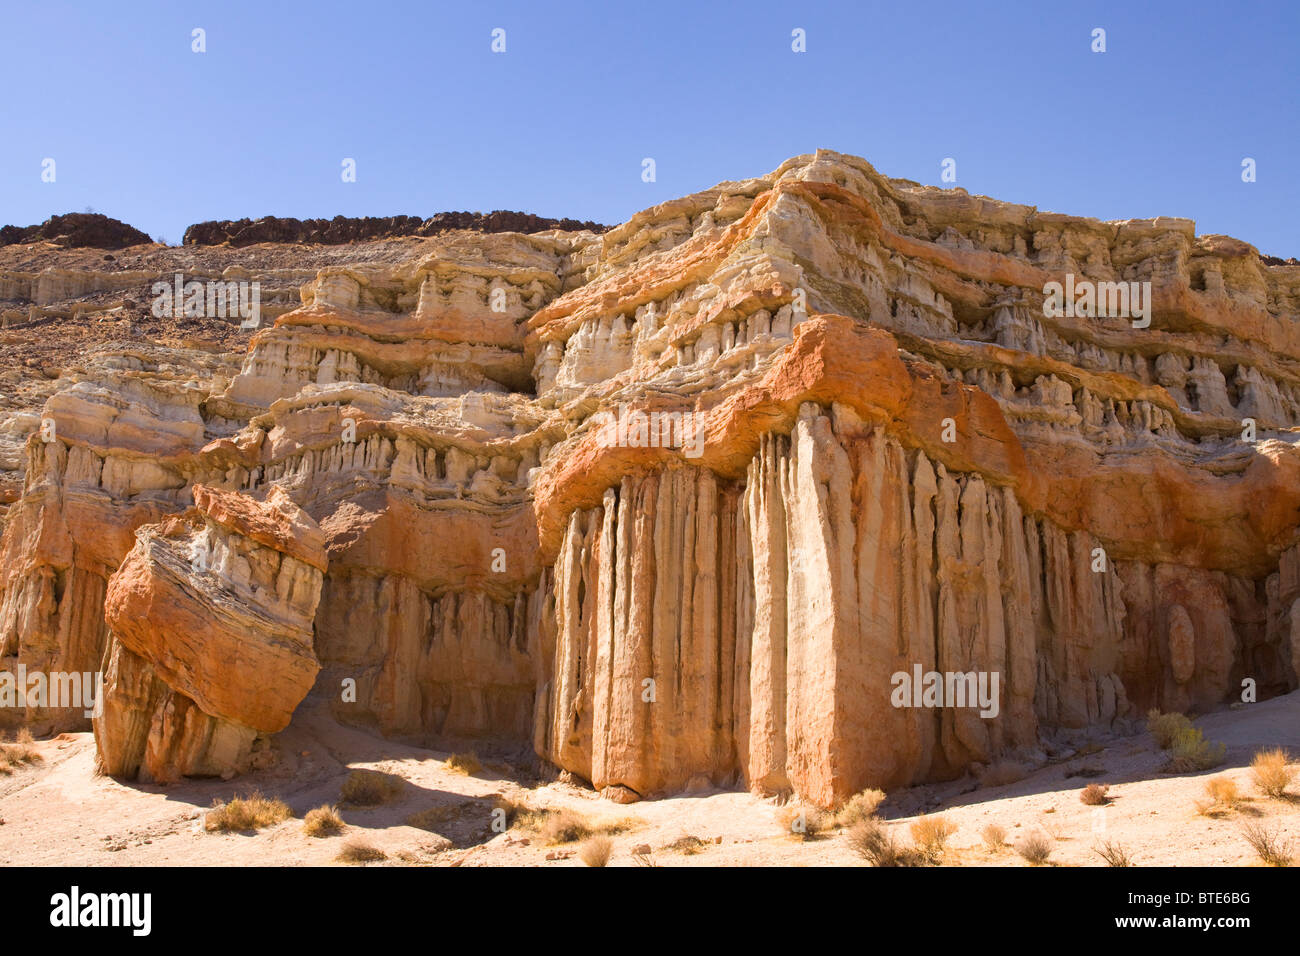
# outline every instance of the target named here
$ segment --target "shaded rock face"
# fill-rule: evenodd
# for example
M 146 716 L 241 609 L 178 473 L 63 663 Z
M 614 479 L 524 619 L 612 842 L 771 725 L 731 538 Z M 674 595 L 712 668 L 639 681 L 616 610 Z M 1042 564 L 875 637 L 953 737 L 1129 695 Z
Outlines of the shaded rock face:
M 1265 263 L 1251 246 L 1168 219 L 1100 223 L 885 178 L 861 160 L 825 151 L 792 159 L 768 176 L 726 184 L 652 208 L 605 232 L 445 233 L 412 253 L 327 264 L 236 359 L 183 349 L 106 349 L 26 414 L 57 429 L 27 437 L 0 547 L 0 659 L 105 671 L 105 707 L 94 725 L 106 768 L 123 775 L 231 774 L 263 761 L 305 694 L 317 695 L 339 720 L 413 738 L 521 746 L 623 799 L 729 784 L 833 804 L 859 789 L 957 777 L 973 764 L 1036 748 L 1041 734 L 1141 716 L 1148 707 L 1199 711 L 1239 699 L 1246 684 L 1263 698 L 1300 684 L 1300 323 L 1300 267 Z M 1063 316 L 1043 307 L 1048 286 L 1069 276 L 1093 283 L 1151 282 L 1149 326 L 1128 315 Z M 28 719 L 77 725 L 80 715 L 28 713 Z

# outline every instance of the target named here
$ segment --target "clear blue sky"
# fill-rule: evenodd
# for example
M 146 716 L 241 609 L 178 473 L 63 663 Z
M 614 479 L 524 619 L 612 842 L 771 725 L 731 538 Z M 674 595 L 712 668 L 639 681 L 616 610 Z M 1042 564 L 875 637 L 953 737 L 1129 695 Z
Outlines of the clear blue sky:
M 884 173 L 939 185 L 942 158 L 957 160 L 957 184 L 975 193 L 1103 219 L 1171 215 L 1196 219 L 1198 232 L 1234 234 L 1270 254 L 1300 257 L 1300 3 L 1148 2 L 1084 3 L 766 2 L 520 3 L 322 2 L 135 2 L 6 0 L 0 15 L 0 223 L 32 224 L 56 213 L 94 208 L 176 243 L 188 223 L 212 218 L 412 214 L 505 208 L 614 223 L 649 205 L 728 180 L 766 173 L 790 156 L 824 147 L 864 156 Z M 657 160 L 657 182 L 641 182 L 642 157 Z M 1256 159 L 1258 182 L 1241 182 L 1242 158 Z M 207 53 L 190 52 L 194 27 L 206 29 Z M 1094 27 L 1106 29 L 1107 53 L 1089 50 Z M 806 30 L 807 53 L 791 52 L 791 29 Z M 345 156 L 357 161 L 357 183 L 340 181 Z M 494 27 L 506 29 L 506 53 L 490 52 Z M 41 162 L 55 158 L 57 182 L 41 183 Z

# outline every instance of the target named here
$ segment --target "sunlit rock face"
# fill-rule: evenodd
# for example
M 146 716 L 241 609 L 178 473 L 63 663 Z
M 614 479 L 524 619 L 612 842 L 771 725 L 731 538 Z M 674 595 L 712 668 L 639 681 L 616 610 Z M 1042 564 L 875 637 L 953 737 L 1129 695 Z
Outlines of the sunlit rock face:
M 732 784 L 831 805 L 861 788 L 949 778 L 1008 754 L 1035 749 L 1043 731 L 1112 725 L 1149 709 L 1203 710 L 1240 698 L 1244 682 L 1266 697 L 1300 684 L 1300 266 L 1267 264 L 1251 246 L 1174 219 L 1097 222 L 886 178 L 862 160 L 825 151 L 792 159 L 768 176 L 726 184 L 652 208 L 605 232 L 447 233 L 410 252 L 323 266 L 239 361 L 178 349 L 101 357 L 24 415 L 56 421 L 53 441 L 32 432 L 13 468 L 23 484 L 5 518 L 0 638 L 6 661 L 104 663 L 105 709 L 95 726 L 106 768 L 123 775 L 229 774 L 259 765 L 305 695 L 318 695 L 338 719 L 411 738 L 520 746 L 624 799 Z M 971 700 L 911 688 L 927 675 L 970 675 Z

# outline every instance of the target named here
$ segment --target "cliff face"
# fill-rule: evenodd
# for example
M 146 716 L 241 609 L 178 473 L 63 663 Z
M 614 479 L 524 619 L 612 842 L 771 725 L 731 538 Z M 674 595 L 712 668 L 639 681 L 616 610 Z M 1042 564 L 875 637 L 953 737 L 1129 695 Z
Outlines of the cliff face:
M 727 184 L 647 210 L 606 232 L 450 233 L 315 270 L 296 307 L 253 336 L 242 362 L 185 348 L 103 348 L 49 395 L 38 415 L 56 428 L 27 438 L 22 491 L 4 520 L 0 655 L 32 668 L 106 671 L 105 709 L 95 726 L 104 766 L 125 776 L 230 773 L 254 766 L 307 692 L 323 697 L 339 718 L 394 734 L 517 741 L 621 799 L 731 783 L 832 804 L 858 789 L 947 777 L 1036 743 L 1040 730 L 1111 723 L 1149 708 L 1204 709 L 1238 698 L 1248 678 L 1263 697 L 1300 684 L 1300 266 L 1265 264 L 1251 246 L 1169 219 L 1100 223 L 885 178 L 860 159 L 823 152 L 790 160 L 770 176 Z M 910 706 L 894 675 L 935 672 L 991 679 L 995 706 Z M 189 568 L 200 539 L 246 561 Z M 30 712 L 30 721 L 76 727 L 77 714 Z

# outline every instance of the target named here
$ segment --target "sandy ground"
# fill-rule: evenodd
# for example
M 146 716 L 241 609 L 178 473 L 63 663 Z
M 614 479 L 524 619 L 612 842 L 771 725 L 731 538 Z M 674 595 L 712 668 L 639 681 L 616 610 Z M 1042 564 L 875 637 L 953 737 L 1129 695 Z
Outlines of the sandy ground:
M 189 781 L 167 787 L 123 783 L 93 775 L 94 748 L 91 734 L 67 734 L 37 743 L 44 761 L 0 779 L 0 865 L 334 865 L 342 843 L 358 836 L 389 855 L 380 865 L 581 865 L 577 844 L 549 845 L 536 833 L 519 827 L 500 834 L 491 830 L 493 800 L 500 794 L 539 807 L 572 809 L 592 824 L 614 824 L 612 865 L 860 866 L 843 830 L 804 840 L 788 832 L 778 802 L 742 792 L 713 791 L 621 806 L 566 782 L 539 783 L 485 757 L 485 769 L 471 776 L 449 769 L 445 753 L 415 748 L 343 727 L 306 704 L 291 728 L 279 736 L 281 762 L 273 769 L 233 781 Z M 1196 721 L 1209 739 L 1227 744 L 1226 763 L 1212 772 L 1184 775 L 1161 774 L 1164 757 L 1145 732 L 1050 743 L 1047 763 L 1012 785 L 979 789 L 972 779 L 891 792 L 879 812 L 904 843 L 916 813 L 941 813 L 958 827 L 948 844 L 945 866 L 1026 866 L 1011 845 L 990 851 L 979 834 L 988 822 L 1005 827 L 1009 845 L 1038 830 L 1053 838 L 1053 865 L 1103 865 L 1093 849 L 1103 840 L 1121 843 L 1137 865 L 1260 866 L 1240 830 L 1245 821 L 1261 821 L 1289 840 L 1300 865 L 1300 771 L 1287 799 L 1267 799 L 1252 787 L 1249 762 L 1259 748 L 1280 746 L 1300 756 L 1300 693 L 1214 713 Z M 350 768 L 380 769 L 405 778 L 404 790 L 395 801 L 375 809 L 340 807 L 347 829 L 339 837 L 313 838 L 303 832 L 302 815 L 322 803 L 339 803 L 339 789 Z M 230 834 L 205 831 L 202 816 L 212 803 L 255 788 L 286 801 L 296 817 L 255 833 Z M 1202 816 L 1195 807 L 1206 779 L 1223 773 L 1233 778 L 1249 800 L 1219 817 Z M 454 808 L 433 832 L 406 824 L 409 815 L 438 805 Z M 1078 794 L 1090 782 L 1109 783 L 1112 802 L 1103 809 L 1083 805 Z M 704 841 L 690 852 L 670 846 L 685 836 Z M 633 849 L 647 846 L 653 851 L 636 857 Z

